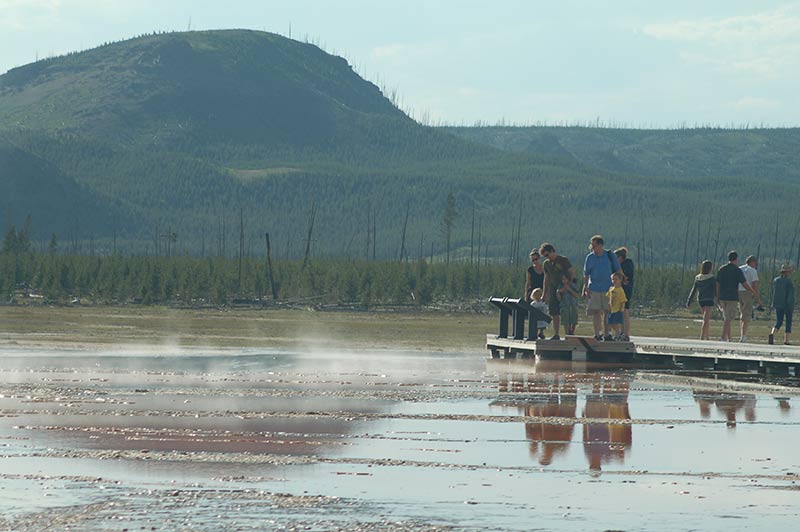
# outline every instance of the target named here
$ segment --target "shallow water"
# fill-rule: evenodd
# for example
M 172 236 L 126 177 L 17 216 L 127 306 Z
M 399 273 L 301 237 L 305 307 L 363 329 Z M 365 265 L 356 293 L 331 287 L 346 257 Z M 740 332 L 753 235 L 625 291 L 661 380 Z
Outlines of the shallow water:
M 761 382 L 753 375 L 724 375 L 591 368 L 578 364 L 488 362 L 477 354 L 377 351 L 175 350 L 147 347 L 109 352 L 3 349 L 0 373 L 0 530 L 34 530 L 57 526 L 89 531 L 149 527 L 156 518 L 161 529 L 218 530 L 222 519 L 231 531 L 271 528 L 420 530 L 453 528 L 473 530 L 596 529 L 653 530 L 742 530 L 764 525 L 780 530 L 793 528 L 800 495 L 800 457 L 795 450 L 800 430 L 800 393 L 790 382 Z

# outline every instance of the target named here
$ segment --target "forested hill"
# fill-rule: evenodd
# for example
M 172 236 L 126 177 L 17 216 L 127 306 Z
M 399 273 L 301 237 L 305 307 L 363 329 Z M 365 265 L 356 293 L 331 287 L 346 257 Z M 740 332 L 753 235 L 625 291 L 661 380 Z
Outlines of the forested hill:
M 35 214 L 37 219 L 37 223 L 46 228 L 61 229 L 63 238 L 74 238 L 74 233 L 82 227 L 87 234 L 102 232 L 107 227 L 111 227 L 115 219 L 122 225 L 131 223 L 123 209 L 116 208 L 70 178 L 60 173 L 58 169 L 47 162 L 29 153 L 22 151 L 0 138 L 0 168 L 2 172 L 0 180 L 0 213 L 5 213 L 7 218 L 19 221 Z M 73 209 L 77 205 L 81 208 Z
M 452 131 L 420 125 L 401 112 L 375 85 L 361 78 L 345 61 L 312 45 L 263 32 L 242 29 L 148 35 L 16 68 L 0 76 L 0 223 L 21 225 L 30 213 L 32 235 L 43 248 L 55 232 L 62 250 L 110 252 L 113 241 L 124 253 L 194 253 L 236 255 L 241 245 L 247 255 L 263 254 L 265 232 L 271 235 L 274 252 L 279 258 L 302 258 L 308 248 L 312 257 L 381 258 L 447 256 L 447 242 L 456 261 L 474 254 L 499 260 L 525 260 L 529 247 L 549 239 L 574 259 L 584 254 L 587 237 L 602 231 L 612 244 L 627 243 L 651 262 L 680 261 L 690 224 L 697 257 L 735 244 L 744 250 L 770 240 L 776 212 L 794 212 L 800 184 L 766 172 L 718 173 L 699 167 L 672 174 L 611 166 L 564 148 L 512 151 L 455 136 Z M 736 224 L 727 213 L 731 208 L 744 209 L 758 223 Z M 453 207 L 445 217 L 448 195 Z
M 421 135 L 422 128 L 394 106 L 375 85 L 359 77 L 343 59 L 324 52 L 317 47 L 264 32 L 229 30 L 150 35 L 15 68 L 0 77 L 0 123 L 5 130 L 71 133 L 132 147 L 187 151 L 206 156 L 208 149 L 229 160 L 244 160 L 296 154 L 300 150 L 322 151 L 341 159 L 372 156 L 384 162 L 389 155 L 439 158 L 443 155 L 464 155 L 465 143 L 452 140 L 450 136 L 428 129 Z
M 796 182 L 800 179 L 800 128 L 768 129 L 738 129 L 704 128 L 659 130 L 603 128 L 599 127 L 519 127 L 491 126 L 487 127 L 448 127 L 443 129 L 462 138 L 510 152 L 544 154 L 573 159 L 588 165 L 612 171 L 663 177 L 718 177 L 722 176 L 763 177 Z

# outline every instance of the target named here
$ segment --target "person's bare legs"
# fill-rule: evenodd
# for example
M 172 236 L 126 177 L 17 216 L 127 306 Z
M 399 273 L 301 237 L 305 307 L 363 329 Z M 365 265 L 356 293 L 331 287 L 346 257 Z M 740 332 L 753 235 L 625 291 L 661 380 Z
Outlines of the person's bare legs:
M 630 315 L 629 310 L 630 309 L 626 308 L 623 310 L 624 324 L 624 334 L 626 337 L 630 337 Z
M 603 311 L 599 310 L 592 311 L 592 317 L 595 337 L 601 334 L 603 330 L 602 317 L 603 319 Z
M 703 307 L 702 309 L 703 323 L 701 329 L 701 340 L 710 340 L 710 320 L 712 311 L 712 307 Z
M 608 320 L 609 312 L 604 310 L 601 314 L 602 315 L 603 323 L 604 337 L 609 335 L 609 325 Z
M 743 314 L 742 316 L 740 330 L 740 338 L 745 338 L 747 335 L 747 333 L 749 325 L 749 316 L 747 320 Z
M 726 318 L 724 320 L 722 336 L 722 340 L 725 341 L 729 341 L 731 338 L 731 320 Z

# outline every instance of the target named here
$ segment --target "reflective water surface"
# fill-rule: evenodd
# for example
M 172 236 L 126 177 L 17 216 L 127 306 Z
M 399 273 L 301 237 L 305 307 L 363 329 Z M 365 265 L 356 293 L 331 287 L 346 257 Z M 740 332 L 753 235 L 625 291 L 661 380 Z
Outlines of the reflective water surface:
M 799 390 L 792 381 L 761 381 L 757 376 L 603 368 L 570 363 L 486 361 L 482 354 L 377 351 L 163 350 L 156 348 L 110 352 L 4 349 L 0 371 L 0 530 L 28 530 L 58 526 L 83 530 L 149 529 L 155 515 L 164 529 L 219 530 L 222 516 L 230 530 L 307 528 L 313 530 L 355 529 L 422 530 L 449 527 L 472 530 L 742 530 L 764 525 L 780 530 L 794 529 L 800 493 L 797 443 L 800 439 Z

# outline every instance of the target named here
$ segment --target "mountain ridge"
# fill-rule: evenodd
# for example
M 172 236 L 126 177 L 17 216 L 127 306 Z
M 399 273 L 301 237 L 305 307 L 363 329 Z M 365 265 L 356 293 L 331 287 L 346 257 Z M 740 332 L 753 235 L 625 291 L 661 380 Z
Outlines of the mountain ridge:
M 461 212 L 452 228 L 453 257 L 467 257 L 480 243 L 479 255 L 497 260 L 525 260 L 522 249 L 547 239 L 575 258 L 585 254 L 585 236 L 602 231 L 610 242 L 648 249 L 648 262 L 672 261 L 683 244 L 684 224 L 702 215 L 710 233 L 722 223 L 720 239 L 756 243 L 766 238 L 763 226 L 734 227 L 721 215 L 730 204 L 746 206 L 753 217 L 772 217 L 777 209 L 791 209 L 800 186 L 769 176 L 637 173 L 602 160 L 608 151 L 597 138 L 584 148 L 594 159 L 580 156 L 581 151 L 557 134 L 538 140 L 538 150 L 510 150 L 416 123 L 393 105 L 374 84 L 360 78 L 345 61 L 308 44 L 249 29 L 150 35 L 20 67 L 0 76 L 0 136 L 16 147 L 15 156 L 47 164 L 0 165 L 0 179 L 28 185 L 27 196 L 40 200 L 27 203 L 40 238 L 69 230 L 78 211 L 107 212 L 118 221 L 81 224 L 82 239 L 92 235 L 108 249 L 113 231 L 130 253 L 152 253 L 154 236 L 164 229 L 178 237 L 176 248 L 189 252 L 222 247 L 240 236 L 235 230 L 243 220 L 247 249 L 257 250 L 265 232 L 272 234 L 282 257 L 303 256 L 311 219 L 316 221 L 312 253 L 322 256 L 397 258 L 403 246 L 417 257 L 444 256 L 446 236 L 441 213 L 452 193 Z M 60 200 L 42 176 L 71 183 L 92 198 L 70 193 Z M 10 207 L 0 205 L 0 220 L 7 220 Z M 14 221 L 26 215 L 15 208 Z

